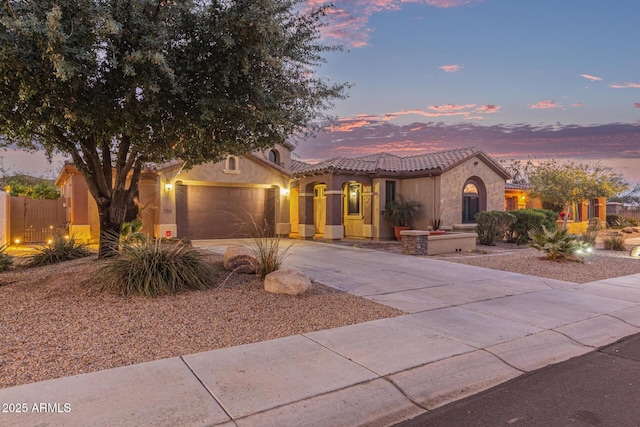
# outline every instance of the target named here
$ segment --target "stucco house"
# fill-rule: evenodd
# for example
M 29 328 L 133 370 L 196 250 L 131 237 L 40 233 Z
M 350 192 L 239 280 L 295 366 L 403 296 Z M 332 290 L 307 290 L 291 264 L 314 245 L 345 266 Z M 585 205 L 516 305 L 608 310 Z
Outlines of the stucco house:
M 142 175 L 137 202 L 138 214 L 146 231 L 156 237 L 168 236 L 195 239 L 247 237 L 255 233 L 255 225 L 262 228 L 265 224 L 277 235 L 311 238 L 337 239 L 352 237 L 384 240 L 392 237 L 392 228 L 382 220 L 382 213 L 387 203 L 400 195 L 420 202 L 424 208 L 422 214 L 413 224 L 414 228 L 427 229 L 431 217 L 440 216 L 445 227 L 460 228 L 472 223 L 475 212 L 487 210 L 504 210 L 505 196 L 505 181 L 510 175 L 494 158 L 474 147 L 403 157 L 382 153 L 355 158 L 334 158 L 314 165 L 292 160 L 292 145 L 279 145 L 272 149 L 241 156 L 229 156 L 223 162 L 202 164 L 186 171 L 181 160 L 147 167 Z M 98 237 L 97 209 L 82 177 L 72 165 L 65 165 L 56 182 L 66 199 L 67 217 L 71 232 L 81 232 L 93 239 Z

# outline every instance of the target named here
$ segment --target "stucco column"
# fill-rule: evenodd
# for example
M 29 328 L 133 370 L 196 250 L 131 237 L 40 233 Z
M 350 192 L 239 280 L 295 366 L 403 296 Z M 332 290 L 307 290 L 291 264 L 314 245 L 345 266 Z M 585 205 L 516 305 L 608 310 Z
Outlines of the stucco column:
M 343 214 L 342 207 L 343 190 L 332 189 L 325 191 L 326 201 L 326 224 L 324 230 L 324 235 L 325 239 L 338 240 L 344 238 L 344 227 L 342 224 L 342 218 Z
M 298 234 L 300 238 L 307 239 L 311 239 L 315 236 L 314 213 L 314 195 L 313 191 L 309 192 L 303 192 L 302 190 L 307 188 L 301 184 L 300 188 L 298 210 L 299 208 L 299 217 Z

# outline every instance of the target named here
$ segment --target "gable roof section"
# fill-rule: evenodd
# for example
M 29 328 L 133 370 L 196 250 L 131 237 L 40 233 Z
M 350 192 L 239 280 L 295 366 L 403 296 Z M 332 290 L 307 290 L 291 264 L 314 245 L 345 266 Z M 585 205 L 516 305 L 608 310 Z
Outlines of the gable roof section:
M 293 169 L 293 174 L 298 176 L 331 173 L 362 173 L 386 175 L 386 174 L 401 175 L 408 174 L 412 175 L 424 173 L 438 175 L 474 156 L 480 157 L 488 166 L 505 179 L 510 177 L 509 173 L 493 158 L 476 147 L 466 147 L 457 149 L 404 157 L 398 156 L 383 152 L 355 158 L 337 157 L 315 164 L 311 164 L 295 161 Z

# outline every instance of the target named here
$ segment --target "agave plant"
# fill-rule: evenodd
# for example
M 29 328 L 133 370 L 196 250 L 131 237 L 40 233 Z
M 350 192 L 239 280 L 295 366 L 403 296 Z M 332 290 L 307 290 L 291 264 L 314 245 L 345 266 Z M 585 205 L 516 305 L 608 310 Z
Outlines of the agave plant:
M 548 230 L 543 226 L 539 229 L 534 229 L 529 231 L 529 236 L 531 240 L 530 246 L 541 251 L 545 252 L 550 259 L 564 259 L 581 260 L 582 256 L 591 251 L 591 246 L 568 232 L 568 230 L 559 228 L 553 231 Z

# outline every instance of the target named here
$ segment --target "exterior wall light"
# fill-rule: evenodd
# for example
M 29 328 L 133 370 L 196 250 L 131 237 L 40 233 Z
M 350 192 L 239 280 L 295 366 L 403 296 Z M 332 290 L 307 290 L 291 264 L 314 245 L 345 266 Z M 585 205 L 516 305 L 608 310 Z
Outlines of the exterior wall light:
M 286 196 L 290 194 L 290 190 L 286 188 L 280 188 L 280 194 L 284 196 Z
M 16 244 L 20 244 L 21 242 L 21 240 L 19 239 L 15 239 L 14 242 Z
M 166 191 L 171 191 L 173 188 L 173 184 L 171 183 L 166 183 L 165 186 L 164 185 Z

